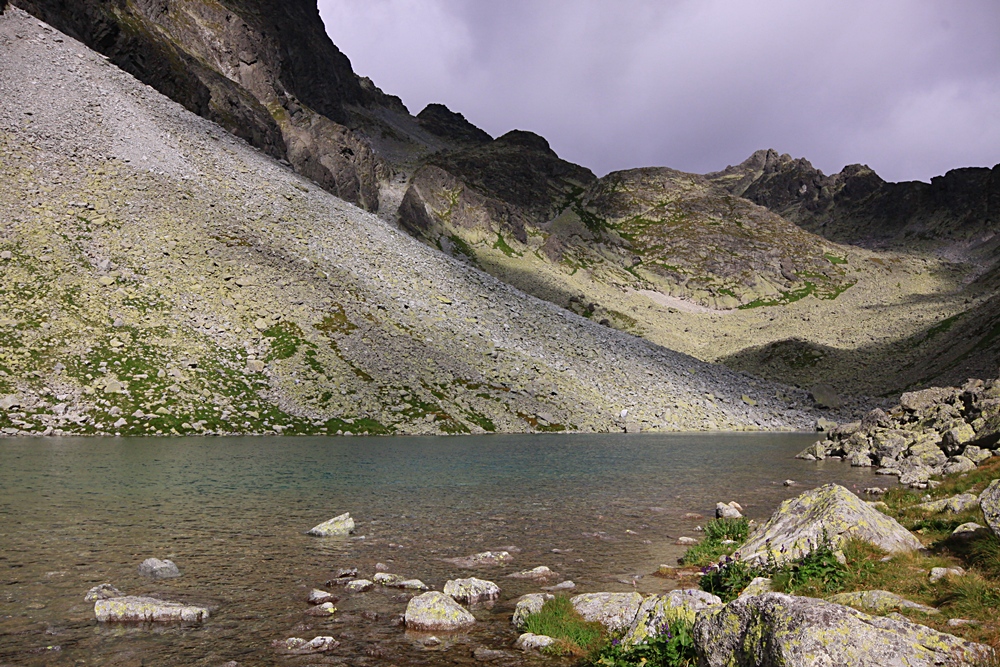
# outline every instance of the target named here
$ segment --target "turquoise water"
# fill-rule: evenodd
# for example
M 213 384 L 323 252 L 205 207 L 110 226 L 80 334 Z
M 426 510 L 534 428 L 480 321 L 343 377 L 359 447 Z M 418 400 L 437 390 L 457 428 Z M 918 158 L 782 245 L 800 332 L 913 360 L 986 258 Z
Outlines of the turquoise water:
M 0 665 L 219 665 L 234 659 L 244 665 L 311 664 L 389 665 L 474 663 L 470 652 L 478 646 L 507 650 L 517 637 L 508 620 L 517 595 L 539 590 L 536 583 L 505 578 L 508 573 L 545 564 L 577 584 L 576 592 L 618 590 L 663 591 L 672 581 L 648 576 L 661 563 L 674 563 L 684 550 L 674 542 L 710 517 L 716 501 L 739 500 L 751 517 L 766 518 L 782 499 L 831 480 L 859 489 L 875 482 L 870 469 L 853 469 L 841 461 L 803 462 L 792 457 L 815 439 L 815 434 L 647 434 L 363 438 L 0 439 Z M 322 586 L 336 568 L 353 566 L 370 579 L 378 563 L 439 590 L 448 578 L 475 576 L 496 581 L 504 592 L 495 607 L 475 609 L 477 628 L 430 648 L 397 625 L 407 601 L 398 589 L 343 596 L 330 620 L 305 616 L 307 591 Z M 91 586 L 108 581 L 129 594 L 146 594 L 210 605 L 213 617 L 198 628 L 98 626 L 83 595 Z M 279 657 L 270 646 L 271 640 L 325 634 L 336 636 L 343 644 L 334 653 L 306 658 Z M 493 569 L 461 570 L 441 559 L 515 546 L 513 564 Z M 303 535 L 310 527 L 347 510 L 358 521 L 354 539 L 319 539 Z M 146 557 L 172 558 L 184 574 L 180 579 L 152 582 L 139 577 L 135 568 Z M 795 488 L 781 486 L 787 477 L 799 482 Z M 701 513 L 706 519 L 683 518 L 686 513 Z M 517 654 L 508 662 L 534 661 Z

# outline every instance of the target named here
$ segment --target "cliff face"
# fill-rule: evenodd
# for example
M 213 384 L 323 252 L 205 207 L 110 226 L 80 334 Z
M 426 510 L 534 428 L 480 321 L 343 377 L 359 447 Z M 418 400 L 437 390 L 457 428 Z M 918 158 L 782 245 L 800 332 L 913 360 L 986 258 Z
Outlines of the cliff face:
M 17 0 L 17 5 L 102 53 L 115 64 L 192 111 L 217 123 L 275 158 L 286 159 L 295 169 L 339 197 L 373 211 L 379 207 L 378 182 L 390 172 L 363 137 L 344 126 L 349 105 L 402 107 L 398 100 L 381 94 L 377 88 L 363 86 L 346 58 L 327 37 L 314 0 L 205 0 L 197 3 L 180 0 Z

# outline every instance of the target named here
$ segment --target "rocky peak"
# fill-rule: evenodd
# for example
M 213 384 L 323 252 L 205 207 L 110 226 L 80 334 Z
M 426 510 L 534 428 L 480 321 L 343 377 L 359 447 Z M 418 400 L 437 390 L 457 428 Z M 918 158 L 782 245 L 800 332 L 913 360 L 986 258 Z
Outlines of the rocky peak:
M 451 111 L 446 105 L 431 102 L 416 117 L 421 127 L 439 137 L 462 144 L 485 144 L 494 140 L 490 135 L 467 120 L 463 114 Z
M 508 132 L 495 140 L 497 144 L 520 147 L 548 154 L 553 157 L 558 157 L 556 153 L 552 150 L 546 139 L 533 132 L 515 129 Z

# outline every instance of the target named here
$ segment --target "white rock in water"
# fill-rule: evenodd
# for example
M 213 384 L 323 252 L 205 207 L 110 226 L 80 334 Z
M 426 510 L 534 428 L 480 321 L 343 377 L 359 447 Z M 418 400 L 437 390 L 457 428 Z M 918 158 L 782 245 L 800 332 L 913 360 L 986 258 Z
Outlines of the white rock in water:
M 307 534 L 320 537 L 339 536 L 343 536 L 348 535 L 354 531 L 355 523 L 349 512 L 340 515 L 318 525 L 309 530 Z
M 474 578 L 459 579 L 447 581 L 443 590 L 444 594 L 450 596 L 458 602 L 466 604 L 472 604 L 485 601 L 491 601 L 497 599 L 501 592 L 499 587 L 493 582 Z
M 540 650 L 554 643 L 555 639 L 545 635 L 538 635 L 531 633 L 524 633 L 516 639 L 515 647 L 523 651 L 536 650 Z
M 154 558 L 148 558 L 141 563 L 138 568 L 139 574 L 155 579 L 174 578 L 180 577 L 181 573 L 174 562 L 170 560 L 162 560 Z
M 727 503 L 717 502 L 715 513 L 717 518 L 726 518 L 733 519 L 743 517 L 739 507 L 735 502 Z
M 307 599 L 309 603 L 316 605 L 322 604 L 334 600 L 336 597 L 328 592 L 317 589 L 312 589 L 309 594 Z
M 449 596 L 437 591 L 429 591 L 413 598 L 409 601 L 404 615 L 405 626 L 409 629 L 424 631 L 441 631 L 458 630 L 469 626 L 475 623 L 475 617 L 456 602 Z
M 95 614 L 98 622 L 133 622 L 137 623 L 160 622 L 201 622 L 209 617 L 209 610 L 206 608 L 147 597 L 131 596 L 125 596 L 108 599 L 97 600 L 95 604 Z
M 559 575 L 546 566 L 539 566 L 529 570 L 522 571 L 508 575 L 509 578 L 522 579 L 545 579 L 557 577 Z
M 353 593 L 366 592 L 374 587 L 374 582 L 366 579 L 357 579 L 348 582 L 345 586 L 345 589 Z

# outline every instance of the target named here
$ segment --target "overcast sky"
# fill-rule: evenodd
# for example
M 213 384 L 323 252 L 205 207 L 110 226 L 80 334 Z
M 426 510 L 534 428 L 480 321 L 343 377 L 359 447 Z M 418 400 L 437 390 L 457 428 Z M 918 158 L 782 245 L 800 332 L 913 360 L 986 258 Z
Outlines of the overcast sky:
M 1000 0 L 319 0 L 321 13 L 333 42 L 348 55 L 357 73 L 371 77 L 384 91 L 400 96 L 414 115 L 430 102 L 442 102 L 494 136 L 518 127 L 544 135 L 560 156 L 593 169 L 599 176 L 616 169 L 655 165 L 702 173 L 738 163 L 759 147 L 807 158 L 829 175 L 852 163 L 866 163 L 888 180 L 924 180 L 959 166 L 992 166 L 1000 161 Z

